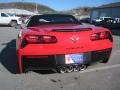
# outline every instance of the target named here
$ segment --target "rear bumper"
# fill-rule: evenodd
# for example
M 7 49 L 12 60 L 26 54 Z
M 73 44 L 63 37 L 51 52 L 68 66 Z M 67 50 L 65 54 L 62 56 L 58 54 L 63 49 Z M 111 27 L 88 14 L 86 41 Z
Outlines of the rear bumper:
M 91 61 L 94 62 L 101 60 L 105 60 L 110 58 L 111 54 L 112 48 L 109 48 L 107 49 L 95 51 L 92 51 L 91 54 Z
M 49 69 L 54 68 L 59 65 L 71 65 L 72 64 L 68 64 L 65 63 L 65 59 L 64 56 L 66 56 L 62 54 L 60 55 L 55 55 L 41 56 L 42 57 L 38 56 L 29 56 L 25 55 L 20 58 L 19 61 L 20 70 L 22 70 L 22 68 L 25 64 L 26 65 L 30 67 L 30 68 L 39 69 L 37 68 L 42 69 Z M 79 64 L 89 64 L 92 62 L 97 62 L 101 60 L 105 60 L 110 58 L 112 48 L 108 48 L 108 49 L 101 50 L 89 52 L 85 52 L 84 55 L 83 63 L 79 63 Z M 77 64 L 78 64 L 78 63 L 71 63 L 73 64 L 72 65 Z M 24 65 L 23 64 L 24 62 Z

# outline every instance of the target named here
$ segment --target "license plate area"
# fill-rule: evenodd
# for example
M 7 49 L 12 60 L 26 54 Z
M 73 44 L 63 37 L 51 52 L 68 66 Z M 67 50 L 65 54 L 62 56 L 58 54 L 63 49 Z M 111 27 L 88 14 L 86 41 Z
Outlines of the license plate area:
M 75 54 L 66 54 L 65 57 L 65 64 L 80 64 L 84 63 L 84 54 L 82 53 L 79 53 Z

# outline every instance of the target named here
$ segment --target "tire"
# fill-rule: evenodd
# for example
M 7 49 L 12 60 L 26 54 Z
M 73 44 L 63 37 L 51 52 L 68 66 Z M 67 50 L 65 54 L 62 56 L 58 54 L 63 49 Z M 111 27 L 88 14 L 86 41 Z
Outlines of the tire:
M 101 63 L 106 63 L 110 60 L 107 58 L 103 60 L 102 59 Z
M 27 73 L 28 72 L 28 68 L 26 64 L 27 63 L 23 63 L 22 69 L 22 73 Z
M 17 21 L 11 21 L 10 26 L 12 27 L 16 27 L 17 25 Z
M 23 66 L 22 72 L 24 73 L 28 73 L 28 68 L 24 67 Z

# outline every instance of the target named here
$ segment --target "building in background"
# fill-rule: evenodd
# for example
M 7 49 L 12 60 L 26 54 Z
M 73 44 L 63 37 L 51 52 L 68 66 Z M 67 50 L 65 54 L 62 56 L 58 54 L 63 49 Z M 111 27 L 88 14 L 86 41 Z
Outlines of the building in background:
M 109 4 L 108 4 L 100 6 L 101 7 L 93 8 L 91 11 L 91 16 L 90 14 L 91 20 L 91 21 L 95 19 L 99 19 L 101 17 L 109 17 L 120 20 L 120 2 L 115 3 Z

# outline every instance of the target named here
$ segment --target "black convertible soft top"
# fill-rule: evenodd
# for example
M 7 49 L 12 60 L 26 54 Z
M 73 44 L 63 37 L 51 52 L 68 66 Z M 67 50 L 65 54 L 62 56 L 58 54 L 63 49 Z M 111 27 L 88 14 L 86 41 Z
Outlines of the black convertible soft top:
M 36 26 L 50 24 L 68 24 L 73 23 L 71 24 L 78 23 L 80 24 L 80 22 L 78 22 L 78 21 L 74 16 L 65 14 L 44 14 L 42 15 L 35 15 L 31 17 L 29 22 L 28 23 L 27 27 Z

